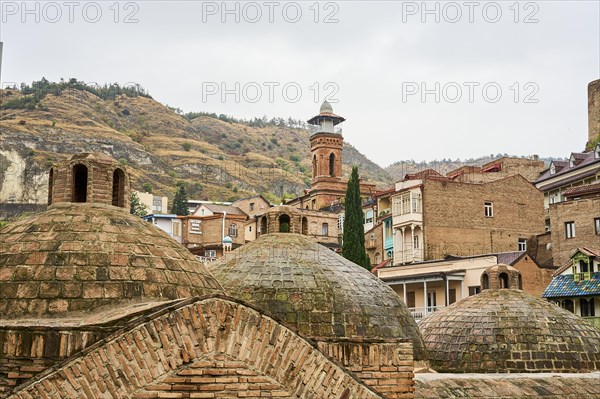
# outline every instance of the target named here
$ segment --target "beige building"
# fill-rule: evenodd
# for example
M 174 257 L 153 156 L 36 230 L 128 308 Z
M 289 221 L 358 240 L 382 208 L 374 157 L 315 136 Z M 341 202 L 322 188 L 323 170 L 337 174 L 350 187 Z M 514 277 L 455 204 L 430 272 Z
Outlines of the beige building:
M 168 197 L 155 196 L 151 193 L 136 191 L 134 191 L 137 195 L 140 201 L 146 208 L 146 214 L 168 214 Z
M 432 170 L 427 170 L 408 176 L 396 184 L 395 191 L 390 197 L 392 205 L 393 241 L 393 264 L 397 265 L 445 258 L 448 255 L 469 256 L 478 254 L 527 250 L 527 240 L 544 230 L 543 195 L 521 175 L 515 175 L 486 183 L 465 183 L 455 181 Z
M 540 297 L 550 280 L 555 269 L 542 268 L 525 252 L 508 252 L 503 253 L 464 257 L 453 257 L 449 259 L 397 266 L 380 268 L 376 272 L 377 276 L 394 289 L 407 305 L 413 316 L 418 320 L 444 307 L 480 292 L 480 282 L 482 274 L 487 268 L 497 264 L 507 264 L 520 271 L 523 277 L 522 284 L 522 289 L 529 294 Z

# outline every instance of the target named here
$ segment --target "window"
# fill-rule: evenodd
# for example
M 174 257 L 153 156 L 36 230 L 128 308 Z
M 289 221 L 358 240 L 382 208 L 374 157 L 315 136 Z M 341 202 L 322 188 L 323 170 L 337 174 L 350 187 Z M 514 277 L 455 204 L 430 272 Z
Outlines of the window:
M 73 174 L 72 180 L 73 184 L 72 189 L 72 202 L 81 203 L 85 203 L 87 200 L 87 198 L 88 169 L 85 165 L 80 164 L 73 166 L 72 176 Z
M 329 176 L 334 177 L 335 177 L 335 156 L 332 152 L 329 157 Z
M 179 222 L 172 222 L 172 230 L 173 236 L 181 236 L 181 223 Z
M 162 213 L 163 209 L 162 204 L 163 202 L 161 197 L 153 197 L 153 202 L 152 206 L 153 210 L 153 213 Z
M 518 251 L 526 251 L 527 249 L 527 239 L 523 238 L 519 238 L 518 241 Z
M 328 223 L 323 223 L 322 226 L 322 234 L 323 236 L 327 236 L 328 234 Z
M 279 217 L 279 232 L 282 233 L 289 233 L 290 231 L 290 218 L 288 215 L 284 214 Z
M 421 194 L 419 193 L 413 193 L 412 198 L 412 213 L 421 213 Z
M 216 258 L 216 250 L 205 250 L 204 252 L 204 256 L 207 257 L 212 258 Z
M 255 208 L 255 203 L 250 203 L 249 206 L 250 211 L 253 211 Z
M 493 203 L 488 201 L 487 201 L 485 202 L 484 203 L 484 213 L 485 217 L 489 217 L 489 218 L 493 217 Z
M 365 224 L 373 223 L 373 210 L 367 210 L 365 213 Z
M 556 173 L 556 168 L 554 164 L 555 163 L 551 163 L 550 168 L 550 174 L 553 175 Z
M 598 144 L 595 149 L 595 158 L 598 159 L 600 158 L 600 144 Z
M 343 229 L 344 221 L 345 217 L 344 214 L 340 214 L 338 217 L 338 228 L 341 232 Z
M 489 289 L 489 277 L 487 273 L 485 272 L 482 276 L 482 283 L 483 289 Z
M 600 235 L 600 218 L 596 218 L 594 219 L 595 233 L 596 235 Z
M 574 238 L 575 236 L 575 223 L 571 221 L 572 222 L 566 222 L 565 225 L 565 229 L 566 237 L 567 239 Z
M 237 237 L 237 225 L 233 223 L 229 225 L 229 236 L 232 237 Z
M 571 312 L 572 313 L 574 313 L 574 304 L 570 299 L 566 299 L 562 301 L 561 306 L 562 308 Z
M 116 168 L 113 174 L 112 201 L 112 206 L 123 207 L 125 206 L 124 197 L 125 181 L 125 176 L 123 170 Z
M 412 308 L 414 308 L 416 303 L 415 298 L 415 293 L 414 291 L 410 291 L 406 293 L 406 298 L 407 304 L 406 302 L 407 307 Z
M 249 228 L 249 232 L 252 232 L 252 227 L 250 224 Z
M 405 214 L 410 213 L 410 193 L 405 193 L 407 194 L 402 195 L 401 200 L 401 208 L 402 206 L 401 214 Z
M 414 236 L 414 243 L 413 241 L 414 247 L 412 248 L 416 249 L 419 249 L 419 236 Z
M 469 288 L 468 286 L 469 292 L 469 296 L 472 296 L 480 293 L 480 286 L 470 286 Z
M 594 298 L 590 298 L 589 300 L 582 298 L 580 300 L 580 305 L 581 317 L 594 317 L 595 313 Z
M 500 287 L 501 289 L 505 289 L 509 288 L 508 275 L 505 273 L 500 273 L 499 276 Z
M 454 288 L 450 289 L 449 288 L 448 297 L 448 303 L 451 304 L 455 303 L 456 301 L 456 289 Z
M 55 169 L 51 168 L 49 173 L 48 190 L 48 205 L 50 205 L 52 204 L 53 196 L 53 182 L 54 170 Z

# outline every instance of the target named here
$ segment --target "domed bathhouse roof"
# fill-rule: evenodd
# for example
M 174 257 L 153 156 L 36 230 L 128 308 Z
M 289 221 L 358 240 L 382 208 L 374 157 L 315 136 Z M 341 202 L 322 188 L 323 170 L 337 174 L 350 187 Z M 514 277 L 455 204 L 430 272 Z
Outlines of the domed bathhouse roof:
M 2 287 L 0 298 L 0 314 L 2 319 L 36 317 L 68 312 L 93 310 L 103 306 L 145 301 L 149 299 L 161 301 L 222 292 L 220 285 L 193 255 L 161 230 L 129 213 L 129 184 L 126 170 L 115 160 L 100 154 L 78 154 L 52 168 L 50 178 L 49 209 L 45 212 L 10 224 L 0 231 L 0 280 Z
M 209 270 L 230 294 L 264 309 L 305 335 L 317 341 L 335 339 L 410 339 L 414 346 L 414 356 L 416 360 L 426 360 L 422 340 L 415 322 L 404 304 L 393 290 L 367 271 L 303 235 L 288 233 L 277 233 L 264 235 L 209 266 Z
M 421 321 L 419 325 L 428 351 L 431 367 L 439 372 L 479 373 L 500 372 L 580 372 L 600 369 L 600 331 L 576 315 L 540 298 L 533 297 L 517 289 L 520 279 L 519 271 L 506 265 L 498 265 L 487 269 L 482 275 L 482 292 L 442 309 Z

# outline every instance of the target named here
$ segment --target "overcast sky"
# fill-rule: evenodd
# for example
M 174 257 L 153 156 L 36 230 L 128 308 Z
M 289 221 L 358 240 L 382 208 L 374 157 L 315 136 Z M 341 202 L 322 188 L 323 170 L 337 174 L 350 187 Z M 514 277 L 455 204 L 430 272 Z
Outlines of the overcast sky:
M 587 83 L 600 78 L 600 1 L 592 1 L 406 2 L 396 1 L 276 2 L 176 2 L 172 1 L 96 2 L 29 2 L 24 9 L 21 2 L 1 1 L 0 39 L 4 42 L 2 83 L 30 82 L 43 76 L 50 80 L 75 77 L 86 82 L 135 82 L 144 86 L 157 101 L 188 111 L 207 111 L 247 118 L 264 115 L 307 119 L 317 113 L 323 98 L 332 98 L 334 111 L 347 119 L 343 127 L 344 138 L 382 167 L 401 159 L 425 160 L 467 158 L 493 153 L 524 155 L 563 156 L 582 149 L 587 139 Z

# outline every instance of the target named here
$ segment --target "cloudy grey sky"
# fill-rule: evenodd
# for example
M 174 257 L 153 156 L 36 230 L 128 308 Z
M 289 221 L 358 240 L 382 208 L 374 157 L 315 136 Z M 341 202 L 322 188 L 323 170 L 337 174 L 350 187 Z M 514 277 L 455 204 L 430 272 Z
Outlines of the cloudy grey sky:
M 265 115 L 307 119 L 316 113 L 323 98 L 332 98 L 335 112 L 347 118 L 344 127 L 344 138 L 382 167 L 401 159 L 428 160 L 466 158 L 493 153 L 560 156 L 582 149 L 587 139 L 587 83 L 600 77 L 600 1 L 470 1 L 449 2 L 371 1 L 295 2 L 105 1 L 37 2 L 1 1 L 0 39 L 4 42 L 2 83 L 30 82 L 43 76 L 50 80 L 75 77 L 86 82 L 139 82 L 160 102 L 189 111 L 208 111 L 248 118 Z

